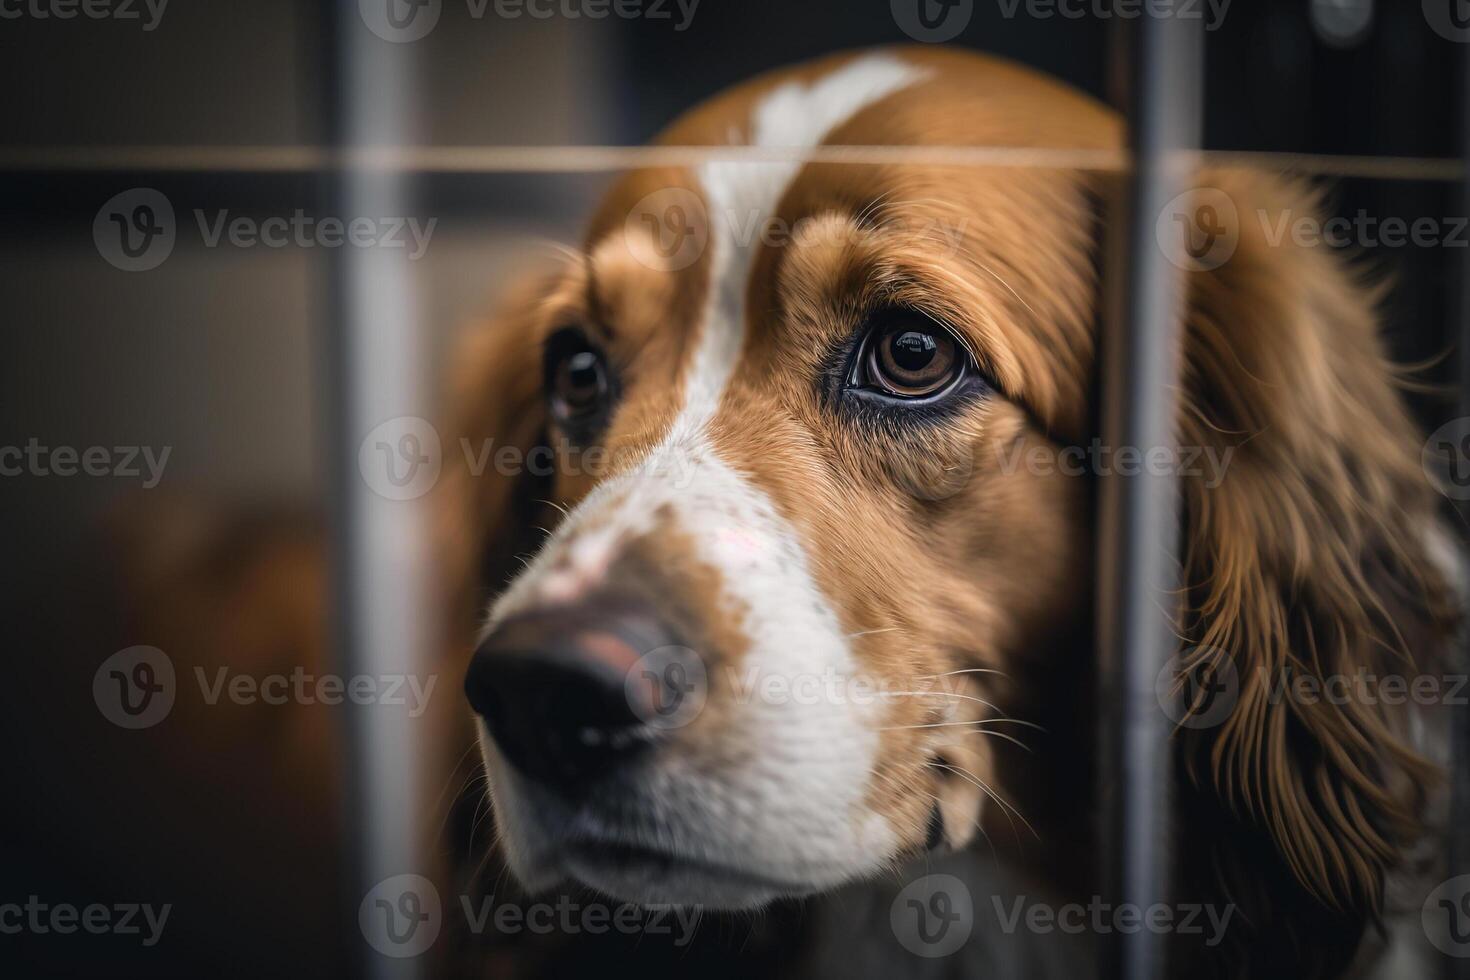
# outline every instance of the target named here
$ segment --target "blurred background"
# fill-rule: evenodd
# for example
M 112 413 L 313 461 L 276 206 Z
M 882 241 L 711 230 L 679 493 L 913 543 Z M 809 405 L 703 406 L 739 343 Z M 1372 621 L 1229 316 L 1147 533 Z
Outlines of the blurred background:
M 161 165 L 106 166 L 116 147 L 313 147 L 331 139 L 333 39 L 322 4 L 289 1 L 136 3 L 96 18 L 60 2 L 0 0 L 0 330 L 0 447 L 107 449 L 111 475 L 64 474 L 64 461 L 0 479 L 0 615 L 13 669 L 1 687 L 0 902 L 171 903 L 164 940 L 150 946 L 122 934 L 0 935 L 0 971 L 7 975 L 350 975 L 354 967 L 343 794 L 342 709 L 318 704 L 206 704 L 182 694 L 162 724 L 128 731 L 99 712 L 92 681 L 107 657 L 140 644 L 166 650 L 180 675 L 222 666 L 256 675 L 322 668 L 330 593 L 317 556 L 331 504 L 325 379 L 329 377 L 329 257 L 322 247 L 213 244 L 196 221 L 331 213 L 328 184 L 308 169 L 183 172 Z M 465 0 L 445 0 L 438 26 L 419 42 L 411 142 L 450 147 L 637 144 L 650 138 L 678 112 L 755 72 L 844 48 L 909 41 L 889 0 L 703 0 L 659 18 L 554 16 L 476 17 Z M 1207 35 L 1205 140 L 1207 148 L 1439 158 L 1459 155 L 1466 46 L 1434 29 L 1417 2 L 1236 0 Z M 417 321 L 427 333 L 422 391 L 436 393 L 456 337 L 506 289 L 555 257 L 550 242 L 573 242 L 608 173 L 436 173 L 415 180 L 410 213 L 434 229 L 413 269 Z M 1110 19 L 1028 16 L 1027 6 L 977 0 L 952 44 L 1005 55 L 1108 99 Z M 1395 358 L 1424 363 L 1451 351 L 1462 250 L 1409 245 L 1362 249 L 1365 263 L 1393 280 L 1386 321 Z M 98 248 L 93 228 L 106 201 L 141 187 L 160 192 L 177 215 L 177 240 L 164 262 L 143 272 L 121 269 Z M 1446 218 L 1464 212 L 1453 181 L 1334 179 L 1327 200 L 1338 214 Z M 1455 415 L 1446 400 L 1423 394 L 1414 404 L 1428 430 Z M 1451 357 L 1425 370 L 1428 381 L 1448 381 Z M 444 407 L 430 394 L 413 413 L 438 418 Z

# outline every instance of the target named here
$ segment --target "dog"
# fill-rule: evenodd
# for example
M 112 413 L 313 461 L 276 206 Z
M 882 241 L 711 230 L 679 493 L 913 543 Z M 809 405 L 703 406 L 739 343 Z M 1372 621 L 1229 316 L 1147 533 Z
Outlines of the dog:
M 1081 450 L 1095 444 L 1102 249 L 1118 174 L 1064 166 L 975 166 L 917 154 L 858 164 L 819 155 L 819 147 L 1009 147 L 1114 154 L 1123 144 L 1120 118 L 1095 100 L 1014 64 L 946 49 L 893 48 L 835 56 L 753 79 L 688 112 L 658 139 L 662 147 L 750 147 L 767 155 L 645 167 L 620 177 L 591 221 L 580 251 L 471 336 L 457 359 L 455 434 L 525 462 L 478 474 L 451 466 L 435 492 L 457 650 L 504 861 L 531 892 L 571 884 L 627 902 L 743 912 L 903 875 L 895 870 L 988 840 L 1002 863 L 1059 897 L 1096 894 L 1093 634 L 1095 491 L 1109 464 Z M 1439 771 L 1419 711 L 1373 699 L 1280 697 L 1282 682 L 1432 672 L 1458 620 L 1421 445 L 1377 333 L 1378 287 L 1335 252 L 1274 240 L 1245 220 L 1227 260 L 1187 271 L 1175 461 L 1205 459 L 1218 467 L 1178 465 L 1182 554 L 1172 614 L 1179 641 L 1174 897 L 1237 913 L 1219 944 L 1171 936 L 1174 967 L 1212 976 L 1369 974 L 1392 947 L 1393 889 L 1422 859 Z M 1228 198 L 1240 214 L 1319 212 L 1319 192 L 1301 180 L 1246 170 L 1202 169 L 1196 183 Z M 1201 725 L 1203 676 L 1234 680 L 1228 715 Z

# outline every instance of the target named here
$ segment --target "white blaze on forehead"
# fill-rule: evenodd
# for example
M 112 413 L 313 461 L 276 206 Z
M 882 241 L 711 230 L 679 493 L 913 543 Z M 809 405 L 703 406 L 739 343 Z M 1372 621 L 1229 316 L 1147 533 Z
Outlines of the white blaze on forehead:
M 698 559 L 721 573 L 721 608 L 702 611 L 707 616 L 737 616 L 749 647 L 740 664 L 712 664 L 712 669 L 734 668 L 760 688 L 761 678 L 853 678 L 856 660 L 838 616 L 809 571 L 802 537 L 758 486 L 720 457 L 707 432 L 740 355 L 746 323 L 745 299 L 762 223 L 769 220 L 803 161 L 799 150 L 815 146 L 851 115 L 912 83 L 924 73 L 889 54 L 857 59 L 810 84 L 790 83 L 771 91 L 751 113 L 751 143 L 794 149 L 791 160 L 772 163 L 709 163 L 698 170 L 709 212 L 710 284 L 694 353 L 685 373 L 683 403 L 666 438 L 633 470 L 599 484 L 575 509 L 493 608 L 489 626 L 514 611 L 542 603 L 572 601 L 604 571 L 627 541 L 657 531 L 657 514 L 689 535 Z M 766 702 L 759 697 L 741 699 L 717 739 L 722 744 L 739 743 L 738 762 L 704 766 L 711 746 L 685 757 L 677 753 L 647 779 L 660 801 L 660 839 L 628 842 L 669 848 L 790 882 L 823 888 L 878 867 L 895 849 L 897 836 L 886 820 L 862 805 L 879 744 L 871 710 L 844 698 L 818 703 Z M 546 833 L 532 820 L 507 824 L 513 858 Z M 593 882 L 616 895 L 619 881 Z M 523 877 L 534 877 L 534 867 L 518 867 Z
M 820 145 L 830 132 L 859 111 L 908 86 L 922 76 L 923 71 L 889 54 L 864 55 L 810 84 L 789 82 L 768 93 L 753 109 L 750 128 L 750 145 L 793 150 L 790 160 L 760 163 L 716 161 L 698 167 L 697 175 L 705 193 L 710 225 L 711 281 L 698 344 L 686 380 L 684 408 L 674 426 L 674 438 L 682 438 L 701 428 L 712 416 L 740 353 L 745 327 L 744 303 L 752 260 L 764 223 L 772 219 L 781 198 L 804 162 L 799 151 Z

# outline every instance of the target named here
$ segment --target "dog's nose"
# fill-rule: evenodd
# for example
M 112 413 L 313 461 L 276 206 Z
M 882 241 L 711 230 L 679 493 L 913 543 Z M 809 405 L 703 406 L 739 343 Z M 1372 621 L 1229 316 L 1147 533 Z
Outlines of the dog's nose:
M 499 750 L 525 776 L 569 792 L 631 760 L 649 745 L 658 729 L 647 722 L 656 717 L 660 693 L 643 681 L 642 663 L 693 654 L 678 645 L 672 630 L 651 612 L 637 607 L 565 609 L 513 618 L 487 636 L 475 653 L 464 684 L 471 706 L 484 720 Z

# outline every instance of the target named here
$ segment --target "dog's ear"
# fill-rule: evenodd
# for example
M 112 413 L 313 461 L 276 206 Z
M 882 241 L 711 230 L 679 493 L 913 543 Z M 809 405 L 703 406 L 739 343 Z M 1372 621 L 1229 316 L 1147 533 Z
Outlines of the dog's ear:
M 513 293 L 498 314 L 469 328 L 453 353 L 450 369 L 450 421 L 443 434 L 443 473 L 436 489 L 435 511 L 444 584 L 451 603 L 450 628 L 467 641 L 486 602 L 506 584 L 518 566 L 517 556 L 533 551 L 550 519 L 553 476 L 546 441 L 540 322 L 550 289 L 547 282 L 537 278 Z
M 1203 191 L 1182 208 L 1198 265 L 1188 274 L 1182 369 L 1180 442 L 1203 451 L 1181 479 L 1183 535 L 1182 690 L 1190 715 L 1180 733 L 1188 818 L 1203 822 L 1182 861 L 1197 860 L 1225 883 L 1231 898 L 1273 909 L 1293 897 L 1358 930 L 1380 909 L 1386 874 L 1418 832 L 1420 811 L 1437 772 L 1410 740 L 1408 712 L 1372 687 L 1385 676 L 1412 678 L 1431 666 L 1451 618 L 1446 584 L 1430 552 L 1437 500 L 1420 466 L 1421 444 L 1378 338 L 1375 307 L 1382 296 L 1336 250 L 1292 241 L 1291 224 L 1320 215 L 1320 200 L 1307 186 L 1273 176 L 1231 171 L 1205 175 Z M 1234 703 L 1227 714 L 1201 696 L 1212 685 Z M 1275 863 L 1269 874 L 1249 880 L 1255 868 Z

